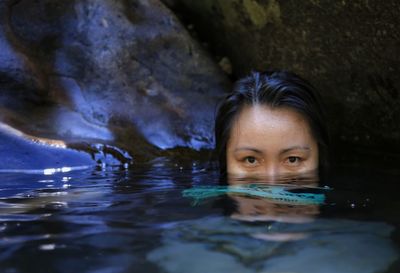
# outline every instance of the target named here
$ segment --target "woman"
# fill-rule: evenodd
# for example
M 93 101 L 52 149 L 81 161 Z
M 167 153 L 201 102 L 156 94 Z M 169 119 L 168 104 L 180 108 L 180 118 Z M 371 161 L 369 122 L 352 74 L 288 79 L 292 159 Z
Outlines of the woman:
M 219 161 L 221 173 L 241 177 L 263 177 L 274 180 L 278 177 L 296 175 L 317 170 L 326 163 L 326 150 L 328 143 L 328 136 L 324 120 L 323 108 L 317 93 L 309 83 L 294 73 L 282 71 L 273 71 L 271 72 L 255 72 L 237 82 L 232 93 L 227 96 L 220 106 L 217 114 L 215 126 L 216 150 Z
M 316 91 L 308 82 L 291 72 L 279 71 L 270 72 L 254 72 L 237 82 L 233 90 L 220 105 L 215 124 L 216 150 L 222 176 L 222 184 L 228 183 L 229 185 L 254 183 L 281 184 L 292 184 L 288 190 L 304 186 L 317 186 L 318 180 L 318 171 L 326 162 L 326 150 L 328 143 L 328 136 L 324 120 L 323 108 Z M 319 213 L 318 205 L 284 202 L 251 196 L 230 194 L 226 201 L 234 201 L 234 205 L 227 203 L 232 210 L 230 214 L 235 218 L 252 221 L 265 220 L 272 220 L 288 222 L 302 222 L 311 220 Z

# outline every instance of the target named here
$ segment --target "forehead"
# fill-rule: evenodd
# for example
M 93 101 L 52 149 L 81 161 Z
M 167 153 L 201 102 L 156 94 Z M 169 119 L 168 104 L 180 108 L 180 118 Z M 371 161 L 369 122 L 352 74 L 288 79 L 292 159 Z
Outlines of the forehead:
M 290 142 L 286 144 L 304 144 L 294 142 L 305 142 L 313 140 L 307 120 L 299 113 L 293 109 L 284 107 L 278 108 L 273 108 L 262 105 L 254 105 L 243 108 L 236 118 L 231 129 L 230 138 L 228 144 L 246 144 L 250 145 L 261 144 L 273 144 Z

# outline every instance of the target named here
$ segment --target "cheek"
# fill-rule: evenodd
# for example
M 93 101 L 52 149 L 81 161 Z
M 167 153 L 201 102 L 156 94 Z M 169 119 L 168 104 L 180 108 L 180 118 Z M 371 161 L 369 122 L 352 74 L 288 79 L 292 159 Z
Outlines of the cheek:
M 316 145 L 315 147 L 309 158 L 306 163 L 307 163 L 306 166 L 308 170 L 317 169 L 319 166 L 319 153 L 318 148 Z
M 254 174 L 260 168 L 255 167 L 251 168 L 244 166 L 245 163 L 239 160 L 233 155 L 228 153 L 227 156 L 226 165 L 226 169 L 227 173 L 232 175 L 239 176 L 245 176 L 250 174 Z
M 240 171 L 240 167 L 234 157 L 228 153 L 226 156 L 226 163 L 227 173 L 236 173 Z

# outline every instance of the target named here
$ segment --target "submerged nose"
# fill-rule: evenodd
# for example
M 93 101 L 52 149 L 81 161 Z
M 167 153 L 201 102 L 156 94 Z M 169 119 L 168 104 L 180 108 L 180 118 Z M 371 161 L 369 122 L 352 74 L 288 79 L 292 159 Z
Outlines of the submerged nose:
M 263 176 L 269 180 L 267 181 L 271 181 L 272 182 L 278 178 L 280 174 L 279 166 L 277 164 L 271 163 L 266 165 L 263 171 Z

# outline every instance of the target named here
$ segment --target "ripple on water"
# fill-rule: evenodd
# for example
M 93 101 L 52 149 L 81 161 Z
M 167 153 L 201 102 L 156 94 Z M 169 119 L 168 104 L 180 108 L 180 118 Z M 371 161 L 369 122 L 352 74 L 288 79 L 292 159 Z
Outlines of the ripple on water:
M 190 162 L 185 165 L 159 161 L 155 165 L 133 166 L 128 170 L 92 168 L 65 173 L 61 172 L 50 174 L 0 173 L 2 184 L 0 191 L 0 268 L 7 268 L 12 272 L 41 272 L 45 263 L 49 272 L 68 272 L 72 267 L 80 272 L 102 272 L 107 269 L 114 270 L 110 272 L 207 272 L 292 272 L 335 272 L 339 269 L 350 273 L 382 271 L 400 256 L 390 234 L 397 232 L 398 204 L 392 192 L 388 193 L 381 183 L 379 189 L 368 184 L 366 179 L 377 181 L 376 177 L 344 176 L 335 175 L 333 181 L 322 181 L 328 188 L 312 185 L 311 179 L 301 179 L 307 186 L 293 185 L 293 179 L 286 179 L 276 186 L 297 194 L 308 193 L 324 194 L 326 199 L 323 204 L 307 204 L 276 202 L 276 200 L 233 192 L 211 198 L 192 207 L 191 199 L 181 196 L 185 190 L 205 185 L 209 187 L 221 187 L 218 171 L 205 169 L 198 162 L 194 168 Z M 361 190 L 350 186 L 350 182 L 362 180 L 367 186 Z M 259 187 L 266 181 L 253 181 Z M 381 176 L 379 181 L 395 179 Z

